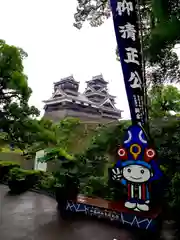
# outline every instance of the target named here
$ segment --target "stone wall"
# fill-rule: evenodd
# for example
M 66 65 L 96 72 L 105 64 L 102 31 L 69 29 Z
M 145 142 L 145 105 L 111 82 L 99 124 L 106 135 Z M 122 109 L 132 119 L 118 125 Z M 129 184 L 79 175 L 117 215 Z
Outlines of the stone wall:
M 4 153 L 6 152 L 0 152 L 0 160 L 3 161 L 9 161 L 17 163 L 19 163 L 22 168 L 28 170 L 33 170 L 34 168 L 34 159 L 26 160 L 21 154 L 12 152 Z M 55 164 L 51 162 L 50 164 L 50 161 L 47 165 L 47 171 L 49 172 L 53 172 L 51 171 L 57 170 L 57 164 Z
M 119 121 L 115 118 L 109 117 L 105 115 L 103 115 L 97 112 L 97 113 L 90 112 L 86 112 L 81 110 L 77 111 L 70 109 L 61 109 L 59 110 L 45 111 L 44 116 L 44 118 L 49 119 L 55 122 L 58 122 L 63 119 L 69 117 L 79 118 L 81 122 L 92 122 L 103 123 L 107 123 L 113 121 Z
M 57 111 L 53 111 L 49 112 L 45 111 L 44 116 L 44 118 L 51 120 L 55 122 L 59 122 L 60 120 L 65 118 L 67 114 L 66 110 L 59 110 Z
M 16 162 L 20 164 L 23 169 L 29 169 L 27 170 L 34 169 L 34 160 L 26 160 L 20 153 L 8 152 L 0 152 L 0 160 L 3 161 L 7 161 Z

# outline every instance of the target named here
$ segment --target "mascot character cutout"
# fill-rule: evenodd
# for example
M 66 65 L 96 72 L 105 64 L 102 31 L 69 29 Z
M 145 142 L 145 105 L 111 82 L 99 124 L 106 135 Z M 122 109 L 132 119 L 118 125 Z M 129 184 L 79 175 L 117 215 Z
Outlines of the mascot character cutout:
M 160 178 L 162 174 L 155 160 L 155 151 L 151 148 L 148 147 L 146 137 L 143 131 L 140 126 L 132 126 L 128 130 L 129 139 L 124 142 L 123 148 L 118 149 L 118 154 L 120 158 L 115 165 L 111 172 L 112 176 L 112 180 L 119 181 L 124 185 L 126 185 L 128 194 L 127 199 L 125 202 L 125 207 L 131 209 L 135 211 L 149 211 L 150 198 L 151 186 L 151 182 Z

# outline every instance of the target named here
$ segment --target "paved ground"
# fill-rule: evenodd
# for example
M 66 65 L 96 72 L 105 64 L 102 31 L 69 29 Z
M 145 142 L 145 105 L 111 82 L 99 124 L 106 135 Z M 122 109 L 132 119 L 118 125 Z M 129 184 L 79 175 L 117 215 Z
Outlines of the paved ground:
M 56 208 L 56 202 L 52 199 L 48 197 L 34 193 L 28 192 L 19 196 L 12 196 L 8 195 L 8 187 L 1 185 L 0 186 L 0 240 L 72 240 L 111 240 L 115 239 L 126 240 L 130 240 L 133 238 L 130 238 L 125 230 L 121 230 L 101 222 L 89 220 L 77 221 L 70 221 L 66 222 L 58 218 Z

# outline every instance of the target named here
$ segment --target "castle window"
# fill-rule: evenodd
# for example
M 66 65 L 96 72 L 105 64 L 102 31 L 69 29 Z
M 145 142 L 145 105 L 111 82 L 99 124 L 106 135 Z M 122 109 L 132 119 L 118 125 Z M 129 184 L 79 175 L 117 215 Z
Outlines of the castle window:
M 91 90 L 87 90 L 86 93 L 87 94 L 93 92 Z

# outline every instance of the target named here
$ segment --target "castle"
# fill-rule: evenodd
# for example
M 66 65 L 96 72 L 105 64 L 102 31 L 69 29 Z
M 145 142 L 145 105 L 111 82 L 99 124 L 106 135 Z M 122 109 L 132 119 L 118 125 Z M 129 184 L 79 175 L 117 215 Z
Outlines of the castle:
M 43 101 L 45 104 L 44 108 L 45 112 L 44 117 L 52 120 L 55 122 L 59 121 L 64 118 L 69 117 L 75 117 L 79 119 L 84 122 L 91 122 L 102 123 L 114 121 L 121 119 L 121 111 L 115 107 L 115 96 L 110 95 L 107 88 L 108 82 L 105 81 L 102 75 L 94 76 L 91 80 L 86 82 L 87 86 L 83 94 L 79 92 L 79 82 L 75 81 L 74 77 L 70 76 L 62 79 L 59 81 L 54 83 L 54 91 L 52 96 L 50 99 Z

